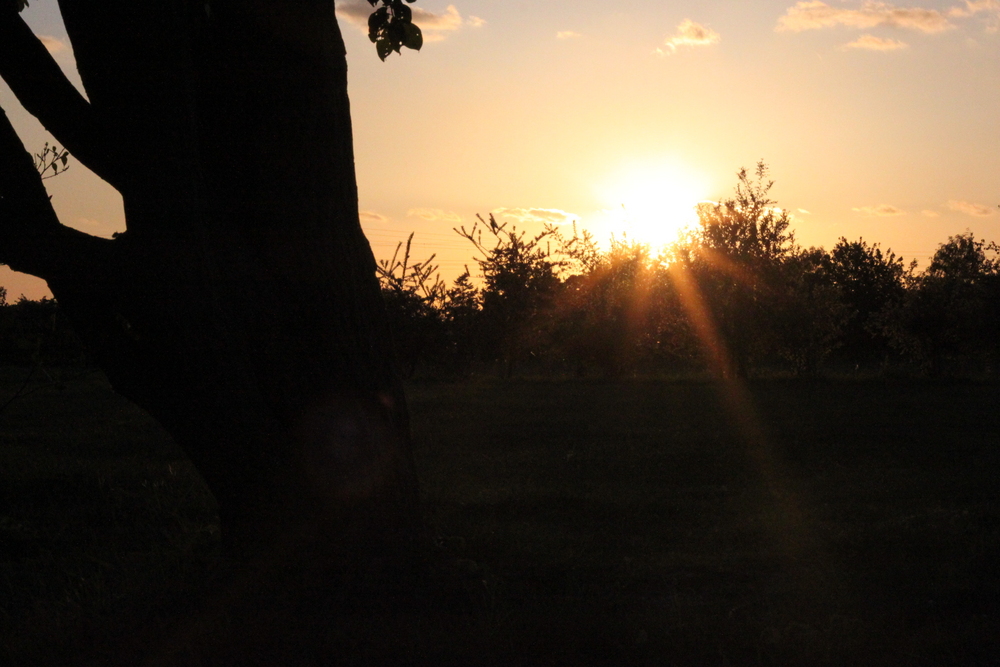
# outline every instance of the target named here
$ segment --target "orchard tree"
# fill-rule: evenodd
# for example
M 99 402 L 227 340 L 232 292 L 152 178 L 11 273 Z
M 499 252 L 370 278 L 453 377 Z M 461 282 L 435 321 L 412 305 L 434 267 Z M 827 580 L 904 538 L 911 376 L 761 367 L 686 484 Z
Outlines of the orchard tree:
M 60 224 L 32 161 L 4 114 L 0 114 L 0 262 L 44 279 L 115 389 L 154 415 L 191 457 L 218 501 L 225 541 L 239 554 L 259 554 L 278 543 L 329 557 L 329 570 L 379 570 L 407 563 L 420 531 L 406 404 L 394 366 L 373 255 L 359 223 L 345 50 L 332 0 L 58 0 L 87 96 L 76 91 L 18 13 L 25 0 L 0 0 L 0 74 L 20 101 L 76 158 L 120 192 L 128 229 L 112 240 L 90 236 Z M 380 57 L 422 41 L 402 0 L 373 0 L 370 35 Z
M 888 248 L 884 253 L 877 242 L 870 246 L 862 239 L 851 242 L 842 236 L 824 263 L 825 270 L 831 281 L 839 290 L 841 300 L 845 307 L 842 340 L 846 358 L 860 362 L 872 362 L 885 357 L 889 350 L 889 341 L 882 323 L 889 312 L 904 300 L 906 280 L 914 268 L 904 266 L 904 261 Z
M 593 245 L 588 236 L 574 237 L 570 243 L 582 237 L 582 243 L 573 244 L 566 253 L 584 268 L 584 272 L 567 280 L 557 309 L 560 329 L 559 339 L 569 356 L 578 358 L 578 373 L 582 373 L 582 364 L 597 366 L 605 377 L 615 377 L 636 369 L 639 361 L 655 346 L 653 333 L 657 327 L 652 317 L 654 300 L 652 296 L 658 265 L 651 256 L 647 245 L 625 239 L 612 238 L 607 253 L 593 253 Z M 589 252 L 591 257 L 581 256 Z
M 444 345 L 444 322 L 442 316 L 442 309 L 446 296 L 445 286 L 438 273 L 438 265 L 434 264 L 435 254 L 423 261 L 412 261 L 411 248 L 414 235 L 412 232 L 405 243 L 399 243 L 391 259 L 378 261 L 378 275 L 392 335 L 396 345 L 396 362 L 404 377 L 411 378 L 421 364 L 433 359 Z
M 561 245 L 561 238 L 555 226 L 547 225 L 536 235 L 530 236 L 505 222 L 499 224 L 491 213 L 487 222 L 481 216 L 468 231 L 464 226 L 454 230 L 473 245 L 484 284 L 481 293 L 481 345 L 485 354 L 502 362 L 505 377 L 511 377 L 516 366 L 528 356 L 538 352 L 545 337 L 547 321 L 560 284 L 558 274 L 565 262 L 554 257 L 550 242 Z
M 896 344 L 921 362 L 930 374 L 936 376 L 960 370 L 965 365 L 980 370 L 991 358 L 994 364 L 1000 351 L 997 342 L 1000 331 L 1000 246 L 975 237 L 971 231 L 951 237 L 939 246 L 926 270 L 913 280 L 906 299 L 898 313 Z
M 703 294 L 721 338 L 727 347 L 731 367 L 725 372 L 738 376 L 746 376 L 753 365 L 773 350 L 776 342 L 771 325 L 771 311 L 782 282 L 788 259 L 794 255 L 796 248 L 788 212 L 777 207 L 770 194 L 774 182 L 768 178 L 768 166 L 761 160 L 752 175 L 743 167 L 737 173 L 738 180 L 733 196 L 718 203 L 705 203 L 698 206 L 699 223 L 679 257 L 689 269 Z

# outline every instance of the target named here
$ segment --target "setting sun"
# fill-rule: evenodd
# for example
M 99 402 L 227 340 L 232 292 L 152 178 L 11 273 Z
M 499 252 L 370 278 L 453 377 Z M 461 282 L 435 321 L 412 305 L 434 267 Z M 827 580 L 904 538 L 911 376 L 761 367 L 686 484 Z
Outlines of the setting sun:
M 697 221 L 696 205 L 708 195 L 708 188 L 703 177 L 691 170 L 673 163 L 660 163 L 625 168 L 600 191 L 600 196 L 606 207 L 604 213 L 607 219 L 601 222 L 608 231 L 658 248 L 674 241 L 681 230 Z

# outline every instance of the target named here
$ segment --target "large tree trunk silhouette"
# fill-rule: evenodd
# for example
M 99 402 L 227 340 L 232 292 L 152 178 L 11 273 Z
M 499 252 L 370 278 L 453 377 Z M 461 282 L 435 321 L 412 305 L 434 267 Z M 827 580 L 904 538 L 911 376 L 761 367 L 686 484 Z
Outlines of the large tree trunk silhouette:
M 88 98 L 75 91 L 8 2 L 0 12 L 0 73 L 24 105 L 81 161 L 122 192 L 128 229 L 112 241 L 91 237 L 59 225 L 31 160 L 5 118 L 0 117 L 0 261 L 45 279 L 116 390 L 152 413 L 187 451 L 218 500 L 225 541 L 242 554 L 290 539 L 319 541 L 337 568 L 396 566 L 407 559 L 419 529 L 405 400 L 393 367 L 373 257 L 359 224 L 344 46 L 330 0 L 59 0 Z

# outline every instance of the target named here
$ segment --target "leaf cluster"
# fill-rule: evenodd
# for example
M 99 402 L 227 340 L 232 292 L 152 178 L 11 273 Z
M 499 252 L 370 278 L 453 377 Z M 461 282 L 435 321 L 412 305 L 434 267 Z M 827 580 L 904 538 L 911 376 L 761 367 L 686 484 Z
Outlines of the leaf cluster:
M 51 145 L 46 142 L 41 152 L 34 154 L 33 157 L 34 166 L 43 180 L 52 178 L 63 173 L 69 168 L 68 163 L 69 153 L 65 148 L 61 149 L 56 145 Z
M 367 0 L 373 8 L 382 3 L 368 18 L 369 40 L 375 44 L 378 56 L 384 61 L 392 52 L 400 53 L 403 46 L 417 51 L 422 47 L 423 39 L 421 29 L 412 22 L 412 10 L 406 5 L 416 0 L 389 0 Z

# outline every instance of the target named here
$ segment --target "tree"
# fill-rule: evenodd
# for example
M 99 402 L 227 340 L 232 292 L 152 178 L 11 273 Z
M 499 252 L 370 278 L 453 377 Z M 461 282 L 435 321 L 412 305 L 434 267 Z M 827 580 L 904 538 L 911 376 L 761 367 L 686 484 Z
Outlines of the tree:
M 988 243 L 968 232 L 951 237 L 939 246 L 926 270 L 912 281 L 905 301 L 897 310 L 891 331 L 895 334 L 894 343 L 919 361 L 931 375 L 937 376 L 956 371 L 963 362 L 972 362 L 981 369 L 983 360 L 996 362 L 1000 349 L 997 342 L 1000 332 L 1000 250 L 995 243 Z
M 714 204 L 701 204 L 698 209 L 699 224 L 688 241 L 687 248 L 675 253 L 694 279 L 703 295 L 721 339 L 726 345 L 731 368 L 727 372 L 740 376 L 748 374 L 752 366 L 773 348 L 775 342 L 769 329 L 771 320 L 769 311 L 777 288 L 781 282 L 785 261 L 796 251 L 787 211 L 777 208 L 769 194 L 774 182 L 768 179 L 768 166 L 761 160 L 751 176 L 744 167 L 737 172 L 738 179 L 733 197 Z
M 877 243 L 870 246 L 862 239 L 852 242 L 842 237 L 833 249 L 824 264 L 825 270 L 833 284 L 839 289 L 840 298 L 847 309 L 844 317 L 842 339 L 845 356 L 854 362 L 871 362 L 885 356 L 889 349 L 889 341 L 880 323 L 886 312 L 901 303 L 905 294 L 905 282 L 909 272 L 902 259 L 890 250 L 883 252 Z
M 116 390 L 154 415 L 193 459 L 218 501 L 226 544 L 243 556 L 266 553 L 275 545 L 306 545 L 333 570 L 353 572 L 393 568 L 407 562 L 419 535 L 416 480 L 412 462 L 406 404 L 394 365 L 373 255 L 359 223 L 344 45 L 330 0 L 60 0 L 60 7 L 87 96 L 77 92 L 17 13 L 19 1 L 0 1 L 0 74 L 21 102 L 77 159 L 122 193 L 128 230 L 114 239 L 95 238 L 59 224 L 34 165 L 4 114 L 0 114 L 0 262 L 45 279 L 90 352 Z M 370 25 L 379 56 L 421 43 L 401 0 L 383 0 Z
M 823 362 L 841 343 L 842 323 L 847 317 L 848 309 L 843 302 L 840 289 L 828 269 L 830 262 L 829 256 L 821 247 L 794 251 L 785 261 L 783 267 L 783 281 L 775 287 L 771 323 L 774 329 L 775 343 L 784 359 L 790 363 L 793 371 L 798 375 L 813 377 L 817 375 Z
M 446 344 L 445 360 L 453 372 L 460 376 L 468 375 L 475 354 L 476 342 L 480 336 L 481 294 L 472 282 L 468 266 L 454 282 L 451 288 L 447 290 L 441 312 L 445 322 Z
M 433 263 L 436 254 L 421 262 L 411 262 L 411 246 L 414 234 L 411 233 L 404 245 L 400 241 L 391 260 L 380 260 L 378 264 L 378 275 L 395 344 L 397 363 L 405 377 L 411 378 L 420 364 L 428 361 L 439 353 L 444 344 L 444 324 L 442 316 L 442 308 L 446 295 L 445 285 L 438 275 L 438 266 Z
M 560 284 L 557 273 L 563 262 L 554 258 L 548 241 L 560 241 L 557 229 L 548 225 L 532 238 L 505 223 L 499 224 L 491 213 L 488 222 L 480 217 L 470 230 L 462 227 L 454 231 L 470 242 L 481 256 L 477 260 L 484 283 L 481 294 L 482 343 L 485 354 L 501 361 L 506 378 L 511 376 L 517 364 L 536 351 L 544 338 L 545 318 Z M 487 232 L 487 241 L 483 241 L 483 231 Z
M 597 253 L 591 238 L 586 233 L 581 237 L 575 236 L 566 245 L 566 253 L 582 267 L 584 272 L 567 279 L 556 309 L 561 329 L 559 337 L 568 356 L 578 361 L 577 374 L 582 373 L 584 363 L 597 367 L 605 377 L 616 377 L 633 370 L 641 357 L 646 357 L 655 345 L 654 299 L 652 295 L 657 269 L 646 245 L 613 237 L 607 253 Z

